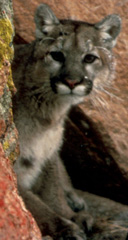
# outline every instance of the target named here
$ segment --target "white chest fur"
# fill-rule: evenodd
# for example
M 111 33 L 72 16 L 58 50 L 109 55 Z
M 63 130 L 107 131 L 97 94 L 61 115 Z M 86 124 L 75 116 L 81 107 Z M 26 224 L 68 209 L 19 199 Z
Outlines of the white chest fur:
M 63 128 L 60 126 L 56 127 L 55 127 L 48 129 L 45 131 L 44 132 L 35 134 L 29 142 L 27 142 L 27 145 L 23 143 L 23 147 L 21 142 L 21 150 L 24 155 L 25 153 L 25 158 L 26 156 L 29 157 L 34 158 L 39 160 L 42 165 L 45 161 L 47 159 L 51 157 L 55 151 L 57 151 L 61 143 L 62 139 Z
M 41 170 L 46 161 L 51 158 L 54 153 L 58 151 L 62 143 L 63 127 L 59 125 L 50 128 L 42 132 L 35 133 L 35 135 L 31 137 L 32 138 L 27 137 L 20 141 L 20 158 L 31 159 L 32 159 L 32 167 L 27 168 L 21 164 L 20 159 L 16 162 L 15 166 L 15 170 L 17 174 L 18 180 L 19 183 L 26 188 L 31 188 L 31 187 Z

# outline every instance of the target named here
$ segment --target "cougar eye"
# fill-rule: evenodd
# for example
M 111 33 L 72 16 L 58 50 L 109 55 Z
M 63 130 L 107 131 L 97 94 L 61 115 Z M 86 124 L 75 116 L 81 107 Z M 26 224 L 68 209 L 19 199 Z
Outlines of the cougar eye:
M 93 63 L 97 58 L 98 60 L 98 57 L 94 55 L 90 54 L 87 54 L 84 58 L 84 62 L 87 63 Z
M 60 62 L 64 62 L 65 60 L 64 54 L 61 52 L 57 51 L 54 51 L 50 52 L 50 54 L 54 60 Z

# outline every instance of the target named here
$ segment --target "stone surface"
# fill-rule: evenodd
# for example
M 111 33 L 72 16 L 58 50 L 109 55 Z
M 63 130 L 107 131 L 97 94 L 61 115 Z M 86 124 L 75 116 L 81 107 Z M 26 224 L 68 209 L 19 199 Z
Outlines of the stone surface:
M 14 125 L 13 120 L 11 105 L 11 94 L 14 94 L 15 90 L 12 79 L 11 74 L 11 68 L 10 63 L 13 57 L 13 48 L 12 46 L 13 28 L 11 22 L 12 8 L 11 10 L 10 4 L 11 6 L 11 1 L 6 1 L 5 5 L 3 0 L 2 3 L 0 1 L 0 16 L 1 14 L 0 21 L 0 141 L 2 145 L 5 152 L 6 157 L 8 157 L 13 160 L 15 160 L 16 159 L 18 150 L 17 145 L 17 132 Z M 7 8 L 7 13 L 6 11 Z
M 21 198 L 18 196 L 15 176 L 12 169 L 11 160 L 12 162 L 18 157 L 18 134 L 13 122 L 12 109 L 11 95 L 14 94 L 15 90 L 12 79 L 11 74 L 11 68 L 10 64 L 13 57 L 13 53 L 12 40 L 13 36 L 12 15 L 12 4 L 11 0 L 0 0 L 0 240 L 14 239 L 15 240 L 21 239 L 28 240 L 42 240 L 40 232 L 35 221 L 29 212 L 25 208 L 24 204 Z
M 16 240 L 20 239 L 27 240 L 40 240 L 42 239 L 38 228 L 33 218 L 29 212 L 26 209 L 22 200 L 18 195 L 16 185 L 16 180 L 10 164 L 10 159 L 6 158 L 1 143 L 0 146 L 0 239 L 3 240 L 12 239 Z
M 90 192 L 110 198 L 123 203 L 128 204 L 128 197 L 126 189 L 128 188 L 128 175 L 127 168 L 125 170 L 121 167 L 124 163 L 126 167 L 127 165 L 127 158 L 119 164 L 117 160 L 122 157 L 118 155 L 117 149 L 114 146 L 112 139 L 108 132 L 103 137 L 104 129 L 104 125 L 100 123 L 100 126 L 90 117 L 86 115 L 79 107 L 74 107 L 70 114 L 70 116 L 66 123 L 65 142 L 62 150 L 61 155 L 64 161 L 68 171 L 76 188 L 89 191 Z

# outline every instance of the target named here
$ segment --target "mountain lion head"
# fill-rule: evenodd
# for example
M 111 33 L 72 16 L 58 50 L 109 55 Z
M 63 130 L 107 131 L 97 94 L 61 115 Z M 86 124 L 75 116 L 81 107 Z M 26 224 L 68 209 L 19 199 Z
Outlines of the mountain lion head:
M 74 103 L 80 102 L 83 98 L 91 92 L 93 88 L 96 88 L 103 83 L 107 83 L 111 75 L 112 69 L 112 48 L 115 46 L 117 37 L 120 31 L 121 25 L 121 21 L 118 15 L 109 15 L 97 24 L 91 24 L 79 21 L 65 20 L 58 20 L 48 5 L 42 3 L 37 9 L 35 14 L 36 32 L 36 40 L 28 48 L 27 57 L 24 64 L 25 65 L 24 76 L 24 84 L 22 81 L 22 94 L 25 94 L 24 89 L 27 89 L 29 93 L 42 101 L 42 98 L 46 100 L 50 96 L 51 102 L 56 97 L 60 99 L 62 98 L 69 101 L 69 99 Z

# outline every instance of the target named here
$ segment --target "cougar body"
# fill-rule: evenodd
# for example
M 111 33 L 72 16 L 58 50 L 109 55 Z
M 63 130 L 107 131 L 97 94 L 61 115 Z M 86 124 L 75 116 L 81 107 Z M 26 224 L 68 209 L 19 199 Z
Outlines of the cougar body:
M 28 45 L 16 47 L 15 52 L 15 57 L 12 65 L 13 77 L 17 90 L 17 92 L 13 99 L 14 113 L 14 119 L 19 133 L 20 155 L 14 166 L 17 177 L 19 191 L 22 196 L 27 207 L 32 213 L 36 220 L 41 230 L 43 236 L 50 235 L 55 239 L 75 239 L 77 240 L 86 239 L 86 230 L 90 228 L 93 221 L 91 217 L 87 214 L 87 210 L 84 210 L 86 205 L 84 201 L 76 195 L 64 166 L 59 156 L 59 151 L 63 142 L 64 123 L 69 109 L 74 105 L 83 101 L 88 94 L 104 82 L 108 81 L 111 76 L 112 49 L 116 43 L 116 39 L 120 31 L 120 26 L 121 22 L 119 16 L 115 15 L 109 15 L 99 23 L 91 24 L 77 21 L 65 20 L 58 20 L 50 8 L 45 4 L 41 4 L 37 9 L 35 16 L 36 28 L 36 40 Z M 81 209 L 85 211 L 78 213 Z

